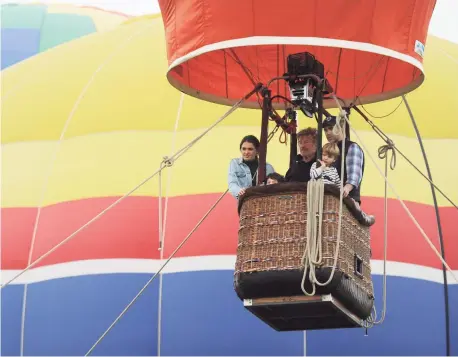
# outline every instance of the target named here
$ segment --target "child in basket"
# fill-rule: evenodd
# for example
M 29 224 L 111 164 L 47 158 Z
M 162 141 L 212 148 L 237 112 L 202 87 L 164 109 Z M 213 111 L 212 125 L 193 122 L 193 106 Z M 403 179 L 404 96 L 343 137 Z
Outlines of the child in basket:
M 276 172 L 273 172 L 267 176 L 267 185 L 275 184 L 285 182 L 285 178 L 280 174 Z
M 331 165 L 339 158 L 340 154 L 337 144 L 333 143 L 328 143 L 323 146 L 322 151 L 322 156 L 323 160 L 318 160 L 322 166 L 318 167 L 316 162 L 313 163 L 310 171 L 310 175 L 311 179 L 317 179 L 322 177 L 324 184 L 328 184 L 337 186 L 340 189 L 341 182 L 339 174 L 336 169 L 336 168 Z M 356 207 L 361 213 L 362 217 L 362 221 L 361 223 L 367 226 L 371 226 L 375 223 L 375 219 L 373 215 L 368 215 L 362 211 L 358 203 L 351 198 L 347 197 L 353 201 Z

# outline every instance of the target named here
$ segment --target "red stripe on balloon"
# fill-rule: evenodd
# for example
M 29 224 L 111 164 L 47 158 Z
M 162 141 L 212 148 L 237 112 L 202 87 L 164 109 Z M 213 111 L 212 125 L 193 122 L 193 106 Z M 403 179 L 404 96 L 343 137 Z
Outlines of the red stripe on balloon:
M 67 262 L 76 260 L 116 258 L 158 259 L 160 255 L 158 249 L 158 198 L 144 197 L 128 197 L 119 204 L 80 232 L 37 265 L 38 266 Z M 59 243 L 115 201 L 118 198 L 92 198 L 57 204 L 42 209 L 34 247 L 33 261 Z M 181 257 L 205 255 L 230 255 L 236 252 L 238 221 L 235 199 L 228 195 L 201 225 L 176 256 Z M 388 260 L 441 268 L 441 262 L 428 245 L 397 200 L 389 199 L 388 233 Z M 2 269 L 21 269 L 27 266 L 28 255 L 37 208 L 2 208 Z M 167 258 L 170 254 L 198 222 L 216 200 L 220 194 L 202 194 L 169 198 L 164 254 Z M 363 206 L 366 211 L 376 216 L 377 222 L 371 229 L 373 259 L 383 259 L 383 198 L 364 198 Z M 446 260 L 453 269 L 458 269 L 458 242 L 454 239 L 454 221 L 457 217 L 454 208 L 440 207 L 446 251 Z M 438 237 L 434 207 L 408 201 L 407 205 L 427 234 L 438 248 Z
M 159 258 L 158 243 L 158 213 L 157 200 L 147 197 L 127 197 L 116 206 L 105 213 L 40 262 L 37 266 L 68 262 L 78 260 L 112 258 L 122 258 L 155 259 Z M 65 239 L 113 203 L 119 198 L 109 198 L 84 199 L 48 206 L 42 209 L 35 241 L 32 261 L 38 258 Z M 2 213 L 2 269 L 21 269 L 27 265 L 30 244 L 37 211 L 37 208 L 3 208 Z

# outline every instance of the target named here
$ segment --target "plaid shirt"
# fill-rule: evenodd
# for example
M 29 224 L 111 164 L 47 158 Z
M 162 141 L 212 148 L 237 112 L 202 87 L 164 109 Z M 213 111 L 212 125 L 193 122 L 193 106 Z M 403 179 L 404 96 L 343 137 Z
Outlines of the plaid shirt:
M 362 169 L 364 157 L 363 153 L 359 145 L 355 144 L 351 144 L 348 151 L 346 161 L 346 165 L 347 179 L 346 184 L 350 184 L 355 187 L 359 187 L 362 177 Z

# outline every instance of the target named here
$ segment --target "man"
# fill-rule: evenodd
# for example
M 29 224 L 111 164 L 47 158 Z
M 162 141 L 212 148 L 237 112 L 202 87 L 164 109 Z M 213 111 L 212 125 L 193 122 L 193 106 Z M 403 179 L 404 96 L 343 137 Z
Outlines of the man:
M 316 160 L 316 144 L 317 130 L 310 127 L 297 132 L 297 140 L 300 154 L 297 155 L 296 160 L 294 164 L 287 172 L 285 176 L 285 180 L 289 182 L 308 182 L 310 179 L 310 170 L 313 164 Z
M 358 144 L 346 138 L 345 144 L 344 173 L 342 179 L 344 183 L 343 192 L 344 197 L 348 196 L 352 198 L 361 205 L 360 189 L 364 171 L 364 153 Z M 339 176 L 341 175 L 341 161 L 343 137 L 343 133 L 334 134 L 333 129 L 336 123 L 336 116 L 329 116 L 323 122 L 323 128 L 328 142 L 337 144 L 340 152 L 339 156 L 333 166 L 337 169 Z

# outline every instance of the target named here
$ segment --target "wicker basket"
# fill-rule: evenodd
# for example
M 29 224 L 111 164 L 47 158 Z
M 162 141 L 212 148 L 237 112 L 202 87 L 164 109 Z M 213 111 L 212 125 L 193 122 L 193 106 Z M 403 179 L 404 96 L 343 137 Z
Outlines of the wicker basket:
M 239 203 L 240 224 L 235 273 L 235 288 L 241 298 L 251 298 L 281 296 L 287 293 L 291 295 L 303 294 L 300 284 L 304 271 L 302 257 L 306 248 L 307 210 L 306 183 L 285 183 L 250 188 Z M 370 258 L 371 254 L 369 228 L 361 225 L 357 220 L 358 212 L 351 200 L 345 199 L 342 212 L 342 223 L 341 238 L 336 270 L 334 277 L 329 285 L 317 288 L 317 293 L 331 293 L 338 296 L 344 305 L 362 318 L 369 316 L 373 301 L 373 289 L 370 266 Z M 315 271 L 320 282 L 327 281 L 334 263 L 337 239 L 339 204 L 338 191 L 326 185 L 324 197 L 322 239 L 323 263 Z

